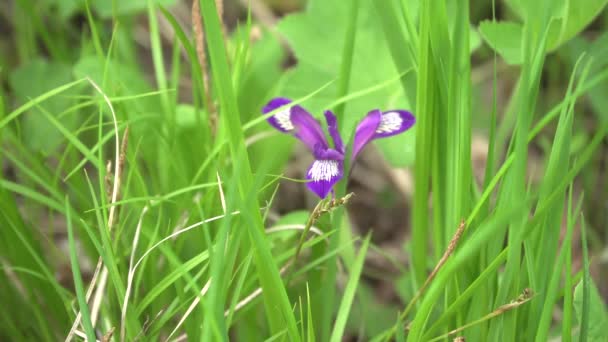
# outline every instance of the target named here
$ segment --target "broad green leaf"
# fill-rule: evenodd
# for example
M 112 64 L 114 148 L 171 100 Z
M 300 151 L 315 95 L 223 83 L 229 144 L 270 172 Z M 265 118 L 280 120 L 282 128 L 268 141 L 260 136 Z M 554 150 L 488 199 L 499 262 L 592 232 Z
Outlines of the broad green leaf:
M 79 78 L 88 77 L 98 84 L 109 97 L 119 96 L 135 96 L 151 92 L 153 89 L 136 66 L 113 61 L 108 62 L 100 61 L 97 57 L 90 55 L 82 57 L 73 68 L 73 73 Z M 150 146 L 157 146 L 159 142 L 159 134 L 158 127 L 164 122 L 161 113 L 161 108 L 160 94 L 155 96 L 148 96 L 129 101 L 128 111 L 122 110 L 118 104 L 114 105 L 119 122 L 125 119 L 137 122 L 130 125 L 130 130 L 135 136 L 142 137 L 142 143 L 151 148 L 144 149 L 142 153 L 154 155 L 158 152 Z M 106 120 L 112 120 L 107 105 L 97 96 Z M 147 120 L 138 120 L 145 116 Z M 90 94 L 98 95 L 90 92 Z
M 179 128 L 194 128 L 197 123 L 197 119 L 195 109 L 192 105 L 188 104 L 178 104 L 176 107 L 176 123 Z
M 560 56 L 564 59 L 572 66 L 583 52 L 593 61 L 592 69 L 592 73 L 600 72 L 604 70 L 608 64 L 608 31 L 604 33 L 591 42 L 585 36 L 578 36 L 573 38 L 560 49 Z M 608 107 L 608 99 L 605 95 L 608 91 L 608 84 L 601 82 L 588 91 L 588 95 L 591 105 L 598 120 L 602 122 L 608 121 L 608 112 L 604 109 Z
M 390 161 L 393 166 L 398 167 L 405 167 L 414 164 L 415 148 L 415 133 L 416 129 L 415 126 L 407 132 L 402 134 L 384 139 L 379 139 L 375 141 L 376 145 L 382 152 L 387 160 Z
M 599 14 L 608 2 L 608 0 L 584 0 L 582 1 L 569 1 L 569 5 L 566 12 L 565 8 L 562 16 L 559 20 L 555 20 L 550 26 L 548 44 L 548 51 L 553 51 L 574 37 L 593 21 Z
M 138 12 L 142 12 L 147 9 L 148 0 L 113 1 L 109 0 L 93 0 L 92 5 L 93 9 L 103 18 L 111 18 L 115 14 L 119 16 L 133 14 Z M 152 0 L 152 3 L 166 7 L 173 5 L 176 0 Z
M 153 89 L 143 77 L 141 73 L 136 69 L 115 61 L 112 61 L 107 64 L 107 70 L 105 83 L 107 88 L 103 90 L 107 92 L 120 89 L 124 89 L 122 92 L 132 95 L 149 92 Z M 99 85 L 104 85 L 104 70 L 106 67 L 106 63 L 101 63 L 96 56 L 90 55 L 82 58 L 77 62 L 73 69 L 74 74 L 79 78 L 84 77 L 89 77 Z
M 291 226 L 300 225 L 304 226 L 307 222 L 309 218 L 310 214 L 307 210 L 297 210 L 288 213 L 280 217 L 278 221 L 272 227 L 287 226 Z M 288 229 L 282 232 L 273 234 L 273 238 L 287 241 L 295 236 L 299 237 L 303 234 L 303 230 Z M 312 237 L 312 234 L 307 235 Z
M 344 40 L 348 19 L 348 2 L 344 1 L 327 2 L 318 0 L 311 0 L 305 12 L 289 15 L 279 23 L 278 29 L 286 38 L 294 52 L 298 61 L 297 66 L 287 74 L 283 89 L 278 90 L 281 96 L 296 98 L 307 94 L 337 77 L 339 73 Z M 394 64 L 385 40 L 379 18 L 372 2 L 366 1 L 361 3 L 354 50 L 352 71 L 348 93 L 368 88 L 393 78 L 405 70 L 397 70 Z M 400 84 L 396 83 L 367 95 L 349 101 L 346 105 L 342 136 L 347 141 L 355 126 L 369 111 L 377 108 L 386 110 L 397 108 L 413 109 L 407 101 Z M 411 141 L 413 132 L 408 132 L 409 138 L 403 136 L 393 137 L 379 144 L 381 149 L 392 164 L 406 165 L 413 160 L 413 148 L 404 150 L 403 145 Z M 337 87 L 333 85 L 303 104 L 314 116 L 321 117 L 324 109 L 337 96 Z
M 606 341 L 608 337 L 608 311 L 598 290 L 593 281 L 590 282 L 589 318 L 588 341 L 593 342 L 595 341 L 600 342 Z M 575 287 L 574 298 L 574 305 L 579 323 L 581 319 L 583 303 L 583 288 L 582 281 Z
M 275 224 L 275 226 L 282 225 L 305 224 L 310 216 L 310 212 L 305 210 L 296 210 L 283 215 L 279 218 Z
M 505 1 L 508 6 L 520 19 L 525 20 L 528 14 L 530 12 L 532 17 L 537 16 L 539 11 L 542 10 L 542 1 L 514 0 L 507 0 Z M 550 15 L 556 18 L 562 17 L 565 11 L 566 7 L 566 0 L 552 0 L 551 5 L 549 9 L 551 11 Z
M 509 64 L 516 65 L 521 64 L 522 60 L 522 51 L 521 47 L 522 35 L 522 25 L 518 23 L 504 21 L 502 22 L 482 21 L 479 26 L 479 31 L 484 40 Z
M 261 107 L 265 104 L 266 98 L 273 88 L 275 88 L 282 75 L 282 70 L 280 65 L 285 53 L 278 40 L 265 31 L 263 37 L 251 46 L 249 62 L 244 71 L 242 81 L 237 85 L 238 89 L 238 101 L 243 122 L 250 120 L 261 114 Z
M 547 53 L 555 50 L 574 37 L 595 19 L 606 5 L 608 0 L 584 0 L 566 5 L 565 1 L 560 1 L 551 7 L 551 15 L 554 20 L 550 23 L 547 44 Z M 522 24 L 511 22 L 499 22 L 483 21 L 479 27 L 480 32 L 487 43 L 504 58 L 507 63 L 516 65 L 522 63 L 522 49 L 521 45 L 522 37 Z M 511 8 L 523 19 L 527 17 L 526 13 L 534 13 L 539 10 L 530 4 L 535 2 L 523 2 L 519 0 L 508 1 Z M 529 17 L 533 18 L 534 14 Z
M 41 59 L 36 59 L 18 68 L 10 74 L 9 83 L 16 97 L 20 103 L 24 103 L 46 92 L 70 82 L 72 79 L 70 66 L 55 62 L 51 62 Z M 47 154 L 53 152 L 59 145 L 63 139 L 62 134 L 50 124 L 37 107 L 40 106 L 52 115 L 57 116 L 70 106 L 74 101 L 68 97 L 69 93 L 64 93 L 37 104 L 27 113 L 22 118 L 22 135 L 24 143 L 31 149 Z M 68 115 L 61 118 L 61 122 L 66 128 L 75 129 L 77 124 L 77 117 L 73 115 Z
M 77 0 L 47 0 L 50 5 L 56 9 L 58 13 L 61 18 L 68 18 L 73 15 L 77 12 L 84 7 L 84 2 Z
M 151 92 L 153 89 L 143 75 L 136 67 L 126 65 L 122 63 L 114 61 L 107 63 L 100 62 L 99 59 L 92 55 L 83 57 L 73 68 L 73 73 L 79 78 L 88 77 L 98 84 L 108 96 L 114 96 L 119 95 L 134 96 Z M 147 96 L 130 102 L 130 110 L 125 113 L 129 118 L 133 118 L 139 115 L 158 115 L 161 109 L 160 102 L 160 96 Z M 134 125 L 136 130 L 142 125 Z M 150 122 L 144 122 L 144 125 L 150 124 L 152 126 Z M 107 69 L 104 79 L 104 71 L 106 67 Z
M 470 28 L 469 43 L 470 47 L 470 51 L 471 53 L 475 51 L 480 47 L 482 42 L 481 39 L 480 33 L 478 31 L 475 27 L 471 26 Z

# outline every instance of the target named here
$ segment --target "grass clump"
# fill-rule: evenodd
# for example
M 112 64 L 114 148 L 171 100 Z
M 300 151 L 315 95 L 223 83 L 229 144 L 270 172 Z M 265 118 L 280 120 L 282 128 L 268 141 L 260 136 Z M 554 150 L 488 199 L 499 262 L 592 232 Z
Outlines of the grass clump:
M 462 337 L 472 341 L 604 341 L 607 336 L 606 283 L 600 272 L 606 261 L 597 255 L 607 247 L 605 204 L 608 199 L 605 170 L 608 127 L 604 94 L 608 89 L 606 61 L 606 1 L 586 0 L 576 6 L 566 1 L 546 0 L 532 2 L 358 1 L 204 1 L 189 3 L 172 0 L 122 2 L 91 0 L 78 4 L 66 0 L 19 1 L 1 4 L 0 85 L 0 301 L 9 309 L 0 313 L 0 340 L 93 340 L 112 341 L 241 340 L 338 341 L 350 338 L 377 341 L 443 341 Z M 357 142 L 356 126 L 370 109 L 409 109 L 417 119 L 413 130 L 367 147 L 356 164 L 345 161 L 344 178 L 333 187 L 332 197 L 321 201 L 304 190 L 309 156 L 268 126 L 261 110 L 269 99 L 285 96 L 315 113 L 333 110 L 347 146 Z

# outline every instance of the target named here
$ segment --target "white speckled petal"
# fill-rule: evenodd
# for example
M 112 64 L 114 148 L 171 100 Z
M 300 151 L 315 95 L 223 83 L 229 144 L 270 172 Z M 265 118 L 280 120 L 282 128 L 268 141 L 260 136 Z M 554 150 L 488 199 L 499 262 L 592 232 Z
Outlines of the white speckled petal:
M 390 110 L 382 113 L 380 124 L 376 127 L 374 138 L 386 137 L 398 134 L 403 132 L 413 126 L 415 122 L 415 118 L 410 112 L 403 110 Z
M 343 163 L 339 160 L 324 159 L 322 160 L 315 160 L 308 170 L 306 178 L 310 181 L 307 184 L 308 188 L 322 199 L 326 197 L 333 187 L 343 176 Z
M 277 97 L 271 100 L 262 110 L 263 114 L 267 114 L 275 110 L 279 109 L 275 114 L 267 119 L 270 124 L 278 130 L 285 133 L 291 132 L 296 128 L 291 120 L 291 106 L 289 105 L 292 101 L 286 98 Z

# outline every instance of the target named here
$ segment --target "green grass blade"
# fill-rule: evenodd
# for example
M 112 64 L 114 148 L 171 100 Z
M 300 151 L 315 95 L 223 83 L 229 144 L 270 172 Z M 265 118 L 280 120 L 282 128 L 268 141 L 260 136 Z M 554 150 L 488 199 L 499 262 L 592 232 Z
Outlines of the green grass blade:
M 331 342 L 338 342 L 342 340 L 344 334 L 344 330 L 347 322 L 352 304 L 358 285 L 363 266 L 371 238 L 371 234 L 369 234 L 363 242 L 358 254 L 351 268 L 349 277 L 340 306 L 338 310 L 336 319 L 330 339 Z
M 75 81 L 56 88 L 45 93 L 27 102 L 11 112 L 5 117 L 0 121 L 0 129 L 1 129 L 26 111 L 37 105 L 42 102 L 75 86 L 86 81 L 86 79 L 80 79 Z
M 65 204 L 67 227 L 69 243 L 69 248 L 71 265 L 76 294 L 82 317 L 82 322 L 88 341 L 96 341 L 96 336 L 91 320 L 89 309 L 85 295 L 85 292 L 80 270 L 79 259 L 76 249 L 74 234 L 72 225 L 70 205 L 67 196 L 66 197 Z
M 565 238 L 563 240 L 561 249 L 558 256 L 546 291 L 543 295 L 545 299 L 544 305 L 538 325 L 535 341 L 540 342 L 548 340 L 555 303 L 557 299 L 560 280 L 562 273 L 562 269 L 571 248 L 573 234 L 575 221 L 571 220 L 568 224 Z M 582 206 L 582 197 L 574 211 L 574 217 L 578 217 Z M 570 289 L 566 288 L 565 291 L 570 292 Z M 566 277 L 571 277 L 568 273 Z
M 583 294 L 582 307 L 580 317 L 580 325 L 579 342 L 587 342 L 590 327 L 589 323 L 590 303 L 591 280 L 589 266 L 587 235 L 587 227 L 583 216 L 581 216 L 581 239 L 583 259 L 583 280 L 582 278 Z
M 357 30 L 357 21 L 360 5 L 360 0 L 352 0 L 350 3 L 350 10 L 348 24 L 342 52 L 342 58 L 340 66 L 339 78 L 338 82 L 337 97 L 345 96 L 348 92 L 351 77 L 351 73 L 353 61 L 353 54 L 355 45 Z M 346 121 L 343 119 L 345 104 L 339 104 L 336 108 L 336 115 L 339 124 Z M 340 126 L 342 132 L 344 132 L 344 127 Z
M 572 271 L 572 242 L 566 246 L 566 257 L 564 269 L 564 300 L 563 307 L 562 330 L 562 341 L 567 342 L 572 342 L 573 304 L 573 295 L 574 285 Z M 567 224 L 568 228 L 578 215 L 573 215 L 572 204 L 573 190 L 571 186 L 568 201 L 568 208 L 566 225 Z
M 244 215 L 252 219 L 247 226 L 250 239 L 255 252 L 254 257 L 263 294 L 267 317 L 271 328 L 271 332 L 275 334 L 283 330 L 286 324 L 288 334 L 291 340 L 299 341 L 300 337 L 295 318 L 287 293 L 272 257 L 268 243 L 262 231 L 263 227 L 262 218 L 254 196 L 256 192 L 253 183 L 250 163 L 245 148 L 239 111 L 231 81 L 232 79 L 228 64 L 221 26 L 214 1 L 201 1 L 200 5 L 206 34 L 213 78 L 221 110 L 220 121 L 220 128 L 229 139 L 230 153 L 234 166 L 240 166 L 240 176 L 238 180 L 238 192 L 244 205 Z M 275 310 L 278 305 L 279 310 Z

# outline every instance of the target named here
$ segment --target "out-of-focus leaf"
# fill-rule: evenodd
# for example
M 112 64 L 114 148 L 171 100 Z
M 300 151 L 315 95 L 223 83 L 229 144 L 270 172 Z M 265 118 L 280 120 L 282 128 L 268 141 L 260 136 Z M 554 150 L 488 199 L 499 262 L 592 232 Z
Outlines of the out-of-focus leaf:
M 106 74 L 107 79 L 105 81 L 106 86 L 111 88 L 105 90 L 119 91 L 123 88 L 129 91 L 124 92 L 131 95 L 144 93 L 152 91 L 152 88 L 137 69 L 114 61 L 107 63 L 108 70 Z M 106 62 L 102 63 L 97 57 L 92 55 L 83 57 L 74 67 L 73 71 L 77 78 L 85 77 L 89 77 L 100 86 L 104 84 L 104 68 L 106 68 Z
M 95 56 L 84 56 L 72 69 L 77 78 L 88 77 L 97 83 L 108 96 L 130 96 L 134 97 L 153 91 L 153 89 L 136 66 L 124 64 L 116 61 L 112 61 L 108 63 L 101 61 Z M 153 154 L 158 153 L 152 146 L 158 146 L 162 133 L 157 127 L 163 127 L 167 121 L 161 114 L 160 95 L 152 95 L 128 100 L 128 111 L 122 110 L 122 103 L 115 103 L 114 108 L 119 121 L 129 120 L 134 122 L 128 126 L 134 135 L 142 138 L 141 143 L 149 147 L 142 152 Z M 104 103 L 101 108 L 107 120 L 111 120 L 110 112 Z M 105 78 L 104 83 L 104 71 L 107 67 Z M 143 116 L 146 120 L 140 120 Z M 95 92 L 90 92 L 95 96 Z
M 539 1 L 515 0 L 505 0 L 508 6 L 520 19 L 525 20 L 529 12 L 532 17 L 538 16 L 540 10 L 548 10 L 550 11 L 549 15 L 555 18 L 559 18 L 563 16 L 566 10 L 566 0 L 552 0 L 550 4 L 549 8 L 542 8 L 543 3 Z
M 67 18 L 73 15 L 81 9 L 82 9 L 84 5 L 84 1 L 76 0 L 47 0 L 51 7 L 55 7 L 58 13 L 61 18 Z
M 194 128 L 197 122 L 196 116 L 195 109 L 192 105 L 188 104 L 179 104 L 176 108 L 176 123 L 179 128 Z
M 590 90 L 588 94 L 591 104 L 598 119 L 602 122 L 608 122 L 608 113 L 605 108 L 608 108 L 608 98 L 606 95 L 608 92 L 608 85 L 604 82 Z M 592 43 L 591 44 L 588 50 L 590 58 L 593 58 L 594 65 L 593 66 L 593 70 L 599 71 L 604 70 L 608 64 L 608 32 L 605 32 Z
M 595 19 L 606 5 L 608 0 L 583 0 L 575 3 L 572 2 L 567 6 L 565 1 L 559 1 L 550 8 L 552 20 L 549 28 L 547 44 L 547 52 L 554 51 L 574 37 Z M 522 60 L 521 40 L 522 36 L 522 24 L 511 22 L 497 22 L 485 21 L 480 24 L 479 29 L 485 41 L 504 58 L 508 64 L 520 64 Z M 538 9 L 533 5 L 534 1 L 511 0 L 507 2 L 513 11 L 525 20 L 529 16 L 525 13 L 531 13 L 531 18 Z
M 593 61 L 592 69 L 592 73 L 596 73 L 605 69 L 608 64 L 608 32 L 606 32 L 591 42 L 583 36 L 578 36 L 573 38 L 560 49 L 560 56 L 568 62 L 572 66 L 583 52 Z M 605 83 L 601 83 L 589 90 L 588 95 L 592 107 L 597 118 L 602 122 L 608 121 L 608 112 L 605 111 L 608 106 L 608 98 L 606 95 L 608 92 L 608 85 Z
M 92 6 L 97 13 L 103 18 L 111 18 L 114 13 L 118 16 L 134 14 L 146 10 L 148 2 L 148 0 L 136 0 L 122 1 L 100 0 L 92 0 Z M 176 0 L 152 0 L 153 3 L 166 7 L 173 5 Z M 115 3 L 116 9 L 113 8 Z
M 95 56 L 85 56 L 74 66 L 73 71 L 77 78 L 89 77 L 99 85 L 103 87 L 105 92 L 112 96 L 122 95 L 135 96 L 153 91 L 153 89 L 140 71 L 136 67 L 130 66 L 114 61 L 108 63 L 102 62 Z M 142 113 L 149 115 L 158 113 L 160 109 L 160 103 L 159 96 L 146 96 L 130 102 L 130 108 L 129 117 Z M 106 78 L 104 83 L 104 70 L 107 66 Z
M 299 210 L 297 211 L 293 211 L 281 216 L 277 221 L 274 226 L 282 225 L 303 224 L 305 224 L 306 223 L 310 215 L 309 211 L 303 210 Z
M 349 1 L 328 1 L 310 0 L 306 12 L 289 15 L 278 24 L 279 31 L 285 35 L 296 56 L 298 64 L 288 75 L 280 94 L 287 97 L 297 98 L 305 95 L 336 78 L 339 72 L 347 22 Z M 376 10 L 371 2 L 363 2 L 359 14 L 349 92 L 365 89 L 394 78 L 405 70 L 397 70 L 392 60 Z M 343 137 L 347 140 L 355 126 L 369 111 L 377 108 L 385 110 L 397 108 L 411 109 L 403 92 L 401 84 L 396 83 L 372 93 L 350 101 L 346 104 Z M 394 137 L 381 142 L 377 140 L 381 149 L 392 164 L 405 165 L 413 160 L 414 149 L 404 148 L 404 144 L 412 141 L 413 130 L 402 136 Z M 331 86 L 303 104 L 315 117 L 321 117 L 324 107 L 335 99 L 337 87 Z
M 605 342 L 608 337 L 608 312 L 595 284 L 591 280 L 590 287 L 589 310 L 588 341 L 593 342 Z M 575 287 L 574 298 L 574 305 L 579 323 L 581 319 L 583 303 L 583 286 L 582 281 Z
M 479 32 L 472 26 L 471 25 L 469 39 L 470 51 L 471 53 L 478 49 L 481 45 L 481 38 Z
M 564 8 L 563 14 L 560 19 L 554 21 L 550 26 L 548 44 L 548 51 L 553 51 L 574 37 L 593 21 L 599 14 L 608 2 L 608 0 L 584 0 L 580 1 L 571 1 L 567 9 Z
M 522 60 L 522 52 L 521 48 L 522 34 L 522 25 L 518 23 L 503 21 L 504 22 L 482 21 L 479 26 L 479 31 L 484 40 L 504 59 L 506 63 L 514 65 L 521 64 Z
M 12 90 L 20 103 L 24 103 L 48 91 L 72 81 L 70 66 L 55 62 L 51 62 L 41 59 L 36 59 L 19 67 L 10 74 L 9 81 Z M 40 111 L 39 107 L 55 116 L 66 110 L 74 101 L 68 97 L 70 92 L 49 99 L 39 104 L 22 118 L 22 134 L 25 144 L 32 149 L 47 154 L 51 153 L 56 149 L 63 139 L 62 134 L 46 120 Z M 68 115 L 61 118 L 61 123 L 69 129 L 75 129 L 78 119 L 73 115 Z
M 281 61 L 284 57 L 284 50 L 280 45 L 277 39 L 268 33 L 264 33 L 263 37 L 251 46 L 251 57 L 242 80 L 239 85 L 239 104 L 243 122 L 245 122 L 260 114 L 260 109 L 264 104 L 269 93 L 277 84 L 282 74 L 280 65 Z

